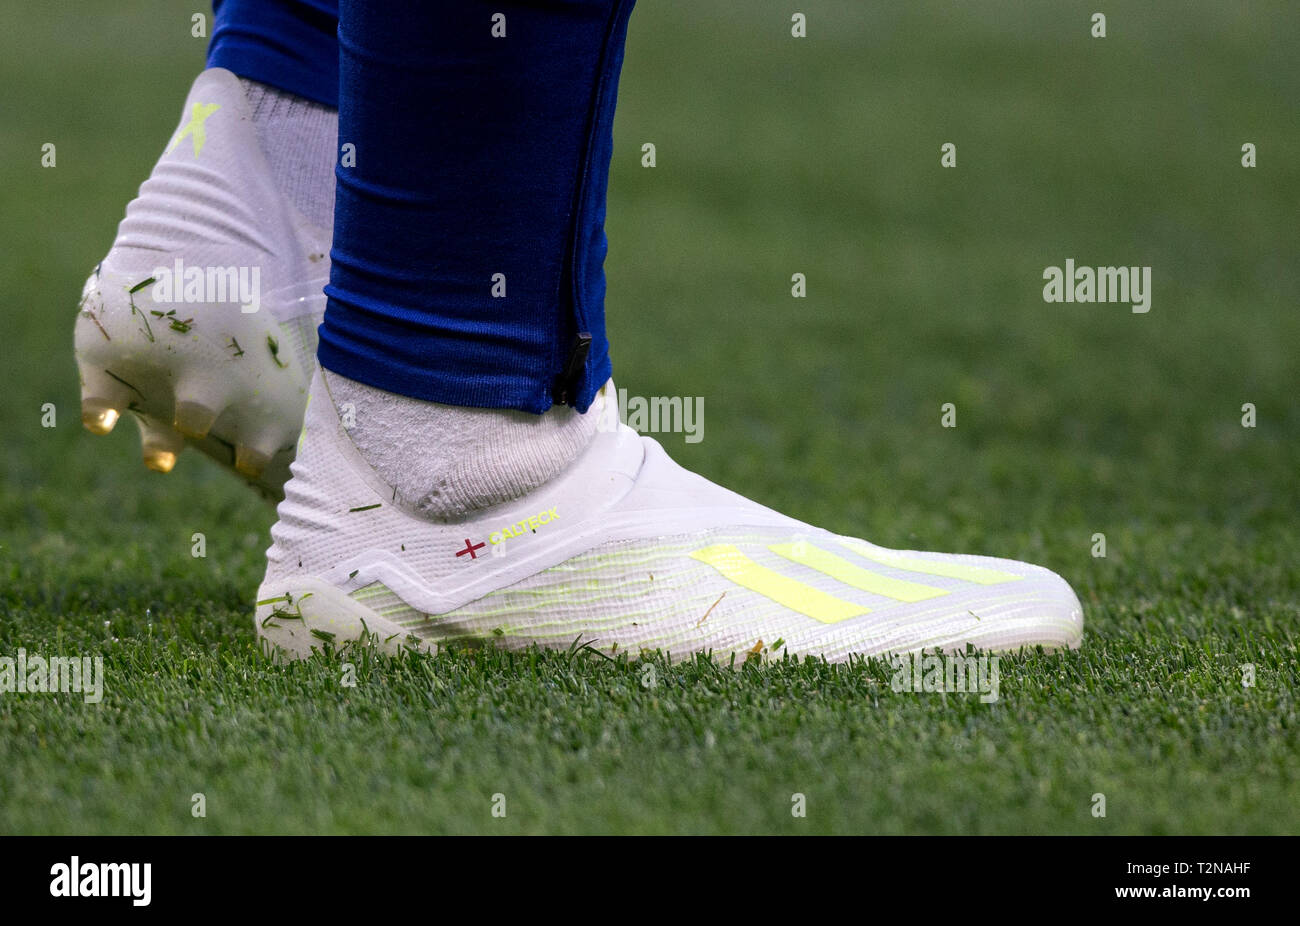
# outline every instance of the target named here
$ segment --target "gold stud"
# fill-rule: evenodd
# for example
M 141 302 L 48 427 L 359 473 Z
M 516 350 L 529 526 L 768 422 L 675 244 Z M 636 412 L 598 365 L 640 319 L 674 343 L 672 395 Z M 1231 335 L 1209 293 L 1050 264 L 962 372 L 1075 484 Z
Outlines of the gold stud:
M 144 448 L 142 452 L 144 464 L 151 470 L 161 473 L 169 473 L 175 466 L 177 455 L 171 451 L 155 448 Z
M 211 409 L 196 402 L 178 401 L 175 406 L 174 421 L 174 428 L 187 437 L 194 439 L 201 439 L 207 436 L 217 417 L 217 413 Z
M 120 417 L 120 411 L 97 402 L 90 402 L 83 402 L 82 411 L 82 422 L 85 428 L 95 434 L 101 435 L 110 434 Z

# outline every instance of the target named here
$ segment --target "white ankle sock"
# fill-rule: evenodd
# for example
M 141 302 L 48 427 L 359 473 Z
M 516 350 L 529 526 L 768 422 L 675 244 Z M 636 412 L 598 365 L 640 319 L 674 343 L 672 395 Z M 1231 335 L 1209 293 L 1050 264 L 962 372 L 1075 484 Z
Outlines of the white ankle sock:
M 597 430 L 598 413 L 594 405 L 585 415 L 568 406 L 556 406 L 541 415 L 512 410 L 449 406 L 390 393 L 323 370 L 326 386 L 355 447 L 381 478 L 396 490 L 401 499 L 433 519 L 458 519 L 473 511 L 520 497 L 558 474 L 589 445 Z
M 332 230 L 335 187 L 334 172 L 338 126 L 338 110 L 267 85 L 240 77 L 258 134 L 278 186 L 294 206 L 316 225 L 327 231 Z

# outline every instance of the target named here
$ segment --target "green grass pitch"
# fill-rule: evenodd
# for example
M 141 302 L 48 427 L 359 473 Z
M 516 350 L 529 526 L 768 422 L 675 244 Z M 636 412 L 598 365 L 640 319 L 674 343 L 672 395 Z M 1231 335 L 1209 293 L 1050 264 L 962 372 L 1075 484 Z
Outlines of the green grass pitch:
M 662 435 L 672 456 L 716 481 L 803 519 L 889 546 L 1005 555 L 1045 564 L 1071 580 L 1086 608 L 1085 642 L 1079 652 L 1003 659 L 1000 699 L 894 693 L 887 664 L 611 662 L 590 653 L 460 653 L 400 661 L 360 658 L 352 688 L 337 657 L 280 667 L 258 656 L 250 612 L 273 512 L 233 479 L 192 453 L 166 478 L 142 469 L 133 426 L 98 439 L 81 430 L 70 333 L 79 288 L 171 131 L 205 43 L 189 36 L 190 8 L 156 0 L 88 5 L 61 1 L 30 6 L 0 37 L 3 387 L 0 391 L 0 653 L 103 655 L 105 700 L 0 693 L 0 833 L 438 832 L 443 833 L 1282 833 L 1300 830 L 1300 720 L 1296 711 L 1300 485 L 1300 234 L 1300 126 L 1294 44 L 1300 13 L 1290 2 L 1106 3 L 1107 37 L 1090 37 L 1091 4 L 803 2 L 809 37 L 791 38 L 789 5 L 642 1 L 632 20 L 611 176 L 608 311 L 617 382 L 635 394 L 705 396 L 704 441 Z M 1152 266 L 1152 306 L 1044 303 L 1042 270 L 1065 262 Z M 957 167 L 940 167 L 940 145 L 956 144 Z M 40 167 L 43 143 L 57 144 L 57 167 Z M 791 298 L 792 274 L 807 275 L 807 298 Z M 1242 144 L 1257 145 L 1258 167 L 1242 167 Z M 193 533 L 206 534 L 207 558 L 191 557 Z M 656 144 L 657 167 L 641 167 L 643 143 Z M 952 402 L 958 426 L 940 427 L 941 405 Z M 55 405 L 57 427 L 41 427 L 44 403 Z M 1243 404 L 1256 407 L 1257 427 L 1242 427 Z M 806 817 L 792 815 L 793 794 L 806 795 Z M 192 816 L 192 795 L 205 795 L 206 817 Z

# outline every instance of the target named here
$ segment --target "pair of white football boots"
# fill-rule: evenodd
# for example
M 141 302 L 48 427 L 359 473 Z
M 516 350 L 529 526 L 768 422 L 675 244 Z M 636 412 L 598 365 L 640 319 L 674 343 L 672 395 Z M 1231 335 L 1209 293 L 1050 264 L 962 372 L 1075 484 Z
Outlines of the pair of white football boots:
M 359 454 L 315 364 L 316 329 L 323 312 L 331 232 L 311 225 L 278 190 L 259 144 L 241 83 L 227 71 L 211 69 L 197 78 L 175 136 L 128 210 L 110 252 L 85 284 L 75 331 L 84 425 L 104 434 L 129 410 L 139 422 L 145 464 L 166 473 L 187 442 L 236 471 L 280 506 L 256 609 L 257 633 L 276 651 L 300 657 L 325 644 L 430 649 L 452 642 L 568 648 L 578 640 L 608 654 L 661 650 L 680 658 L 703 650 L 722 658 L 788 653 L 836 659 L 931 650 L 1077 647 L 1082 635 L 1082 607 L 1066 582 L 1046 569 L 1014 561 L 973 556 L 893 551 L 813 527 L 774 512 L 676 466 L 655 441 L 619 424 L 612 383 L 606 385 L 588 413 L 602 420 L 591 443 L 561 474 L 522 496 L 453 521 L 436 521 L 407 504 Z

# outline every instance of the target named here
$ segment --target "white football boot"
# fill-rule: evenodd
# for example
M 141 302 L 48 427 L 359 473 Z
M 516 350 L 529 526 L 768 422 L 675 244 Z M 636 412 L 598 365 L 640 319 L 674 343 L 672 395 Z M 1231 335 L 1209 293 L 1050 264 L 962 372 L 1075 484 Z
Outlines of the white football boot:
M 268 554 L 268 570 L 257 596 L 256 626 L 271 650 L 302 657 L 324 643 L 429 650 L 448 642 L 565 648 L 581 642 L 610 655 L 660 649 L 679 659 L 704 650 L 717 657 L 789 653 L 843 660 L 851 656 L 974 647 L 993 650 L 1077 647 L 1082 633 L 1082 607 L 1067 583 L 1049 570 L 1019 562 L 975 556 L 893 551 L 801 523 L 732 493 L 672 463 L 659 444 L 619 423 L 611 381 L 591 406 L 602 426 L 589 446 L 558 476 L 522 497 L 450 523 L 430 520 L 376 475 L 352 444 L 321 375 L 314 378 L 304 429 Z
M 314 365 L 316 330 L 324 310 L 331 230 L 314 226 L 280 193 L 259 142 L 240 80 L 224 69 L 208 69 L 197 78 L 186 101 L 178 130 L 126 212 L 111 250 L 85 283 L 75 328 L 76 356 L 80 374 L 83 424 L 95 434 L 108 433 L 127 410 L 136 415 L 145 464 L 166 473 L 187 441 L 236 471 L 272 498 L 281 497 Z

